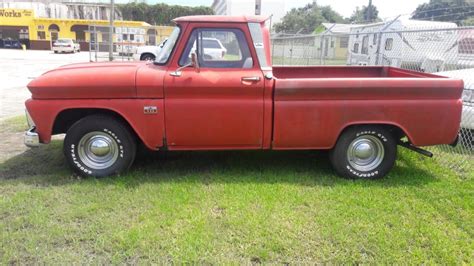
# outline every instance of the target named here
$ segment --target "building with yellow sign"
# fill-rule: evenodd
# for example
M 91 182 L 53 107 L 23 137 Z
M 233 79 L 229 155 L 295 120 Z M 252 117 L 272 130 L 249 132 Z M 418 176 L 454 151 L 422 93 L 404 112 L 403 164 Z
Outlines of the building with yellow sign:
M 69 19 L 47 18 L 35 17 L 33 10 L 25 9 L 16 9 L 0 8 L 0 40 L 10 39 L 19 41 L 30 49 L 43 50 L 47 50 L 51 49 L 52 43 L 59 38 L 70 38 L 75 40 L 81 44 L 81 50 L 88 51 L 91 44 L 98 45 L 107 41 L 109 37 L 109 21 L 101 20 Z M 120 41 L 121 42 L 125 41 L 134 42 L 135 45 L 141 45 L 145 44 L 154 45 L 158 43 L 172 32 L 172 27 L 166 26 L 152 26 L 146 22 L 138 21 L 114 21 L 114 42 Z M 135 35 L 141 35 L 138 39 Z

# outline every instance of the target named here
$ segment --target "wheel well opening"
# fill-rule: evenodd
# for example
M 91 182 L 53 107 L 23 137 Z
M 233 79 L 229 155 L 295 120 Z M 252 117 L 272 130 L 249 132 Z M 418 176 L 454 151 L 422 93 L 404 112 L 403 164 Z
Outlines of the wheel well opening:
M 339 136 L 347 130 L 351 128 L 355 128 L 369 126 L 375 126 L 383 128 L 389 131 L 390 133 L 396 141 L 398 141 L 403 138 L 406 137 L 408 138 L 408 136 L 404 131 L 404 130 L 399 127 L 395 125 L 389 124 L 355 124 L 357 125 L 352 125 L 348 126 L 342 130 Z
M 52 135 L 66 133 L 71 126 L 79 120 L 91 115 L 97 115 L 97 114 L 109 116 L 121 122 L 125 125 L 135 138 L 136 140 L 141 141 L 141 140 L 136 133 L 129 123 L 121 115 L 114 111 L 105 109 L 95 108 L 80 108 L 78 109 L 68 109 L 62 111 L 57 115 L 53 125 Z
M 144 57 L 148 55 L 153 56 L 151 57 L 155 57 L 155 55 L 151 53 L 147 52 L 144 53 L 140 56 L 140 60 L 143 60 Z

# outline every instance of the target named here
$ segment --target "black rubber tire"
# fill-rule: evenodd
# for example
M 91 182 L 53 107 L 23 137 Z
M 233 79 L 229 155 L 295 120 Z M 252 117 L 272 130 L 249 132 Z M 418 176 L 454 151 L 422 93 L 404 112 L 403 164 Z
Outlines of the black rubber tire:
M 143 54 L 140 59 L 142 60 L 140 61 L 153 61 L 155 60 L 155 56 L 153 54 L 147 53 L 145 54 Z
M 92 115 L 81 119 L 75 123 L 68 129 L 64 141 L 63 150 L 68 162 L 74 171 L 83 176 L 104 177 L 119 174 L 129 169 L 134 161 L 136 154 L 136 140 L 126 125 L 125 125 L 119 120 L 111 116 L 103 115 Z M 118 146 L 119 154 L 118 158 L 111 166 L 104 169 L 94 169 L 86 166 L 81 160 L 78 154 L 78 145 L 82 137 L 88 133 L 96 131 L 104 132 L 116 141 Z
M 59 53 L 57 52 L 59 51 L 54 51 L 55 54 Z
M 330 162 L 335 170 L 340 176 L 351 179 L 376 179 L 384 177 L 393 167 L 397 156 L 397 144 L 392 134 L 384 128 L 380 126 L 355 126 L 357 127 L 352 127 L 344 131 L 339 138 L 334 148 L 329 153 Z M 354 169 L 350 164 L 347 155 L 347 151 L 351 142 L 362 135 L 370 135 L 374 136 L 380 140 L 384 148 L 384 156 L 380 164 L 373 170 L 365 172 Z

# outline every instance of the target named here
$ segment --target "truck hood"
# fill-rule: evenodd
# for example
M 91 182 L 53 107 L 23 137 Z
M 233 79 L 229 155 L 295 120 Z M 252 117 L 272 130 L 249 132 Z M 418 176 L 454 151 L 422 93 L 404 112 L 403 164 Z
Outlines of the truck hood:
M 93 99 L 108 98 L 106 99 L 121 98 L 134 98 L 137 96 L 136 85 L 136 74 L 139 68 L 147 63 L 139 62 L 126 63 L 108 62 L 106 63 L 83 63 L 67 65 L 58 68 L 47 72 L 30 82 L 27 86 L 32 94 L 32 98 L 37 99 L 79 99 L 84 98 Z

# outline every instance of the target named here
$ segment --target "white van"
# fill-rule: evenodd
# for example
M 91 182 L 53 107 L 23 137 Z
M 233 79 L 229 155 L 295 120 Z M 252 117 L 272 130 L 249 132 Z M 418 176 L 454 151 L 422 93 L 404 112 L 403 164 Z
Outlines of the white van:
M 413 20 L 405 18 L 400 18 L 394 21 L 377 23 L 351 28 L 351 33 L 349 41 L 347 65 L 386 65 L 405 68 L 427 72 L 436 72 L 445 70 L 450 65 L 456 65 L 458 60 L 458 51 L 457 24 L 448 22 L 440 22 Z M 380 52 L 377 51 L 380 42 Z

